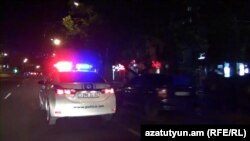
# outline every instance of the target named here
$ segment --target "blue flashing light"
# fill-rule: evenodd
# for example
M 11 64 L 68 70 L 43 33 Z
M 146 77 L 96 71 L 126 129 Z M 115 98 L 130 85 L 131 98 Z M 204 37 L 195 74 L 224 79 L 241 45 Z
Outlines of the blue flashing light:
M 88 64 L 76 64 L 76 69 L 79 71 L 89 71 L 94 67 L 92 65 Z
M 245 75 L 245 71 L 244 64 L 243 63 L 239 63 L 239 74 L 240 76 L 244 76 Z
M 224 64 L 224 77 L 229 78 L 231 75 L 230 64 L 226 62 Z

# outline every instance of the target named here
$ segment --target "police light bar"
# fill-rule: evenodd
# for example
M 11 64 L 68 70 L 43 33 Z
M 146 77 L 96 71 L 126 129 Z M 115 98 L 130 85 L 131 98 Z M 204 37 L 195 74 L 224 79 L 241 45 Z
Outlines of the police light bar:
M 93 66 L 90 64 L 80 63 L 76 64 L 70 61 L 60 61 L 55 64 L 54 65 L 55 68 L 60 72 L 65 72 L 80 71 L 88 72 L 92 71 L 96 71 L 97 70 L 93 70 Z
M 55 69 L 56 67 L 59 72 L 64 72 L 71 71 L 73 66 L 73 63 L 69 61 L 59 61 L 61 62 L 56 62 L 58 63 L 54 64 Z

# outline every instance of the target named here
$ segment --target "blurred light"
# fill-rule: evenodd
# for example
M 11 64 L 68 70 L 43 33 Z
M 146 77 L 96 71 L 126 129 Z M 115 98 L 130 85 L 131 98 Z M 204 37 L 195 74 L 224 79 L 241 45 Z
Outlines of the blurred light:
M 61 44 L 61 40 L 56 38 L 54 39 L 53 40 L 54 45 L 59 46 Z
M 120 71 L 123 70 L 121 71 L 125 70 L 125 69 L 124 65 L 120 64 L 113 66 L 112 67 L 113 71 Z
M 54 53 L 53 52 L 52 57 L 55 57 L 57 55 Z
M 205 57 L 205 53 L 200 53 L 200 57 L 199 55 L 198 60 L 203 60 L 207 57 Z
M 158 61 L 152 61 L 152 67 L 157 68 L 161 68 L 161 63 Z
M 136 62 L 136 60 L 132 60 L 131 63 L 131 64 L 135 64 Z
M 201 56 L 197 59 L 200 60 L 204 60 L 205 58 L 205 56 Z
M 248 65 L 245 64 L 244 67 L 245 69 L 244 71 L 247 75 L 249 72 L 249 70 Z
M 157 75 L 158 74 L 160 74 L 160 69 L 158 67 L 156 70 Z
M 3 54 L 5 57 L 9 55 L 6 53 Z
M 245 68 L 245 73 L 249 73 L 249 68 Z
M 108 89 L 104 89 L 103 92 L 103 93 L 108 94 L 113 94 L 114 93 L 114 89 L 112 88 Z
M 13 70 L 13 74 L 14 72 L 15 74 L 18 73 L 18 69 L 16 68 L 14 68 Z
M 79 5 L 79 3 L 78 2 L 74 2 L 74 4 L 77 8 Z
M 62 72 L 71 71 L 73 66 L 72 62 L 64 61 L 60 61 L 62 62 L 59 62 L 55 64 L 54 63 L 54 67 L 56 67 L 59 72 Z
M 222 69 L 223 67 L 223 65 L 218 65 L 217 67 L 218 69 Z
M 28 59 L 26 58 L 24 58 L 23 63 L 27 63 L 28 61 Z
M 36 65 L 36 69 L 40 69 L 40 65 Z
M 167 65 L 166 63 L 165 68 L 168 69 L 169 67 L 168 63 Z
M 229 63 L 224 63 L 224 77 L 228 78 L 229 76 L 230 78 L 230 70 Z
M 56 92 L 58 95 L 63 95 L 64 94 L 64 90 L 62 89 L 57 89 Z
M 89 70 L 93 68 L 93 66 L 89 64 L 76 64 L 76 69 L 79 70 Z
M 245 71 L 244 64 L 243 63 L 239 63 L 239 74 L 240 76 L 244 76 L 245 75 Z
M 157 89 L 158 93 L 158 96 L 163 99 L 166 99 L 167 97 L 167 89 Z

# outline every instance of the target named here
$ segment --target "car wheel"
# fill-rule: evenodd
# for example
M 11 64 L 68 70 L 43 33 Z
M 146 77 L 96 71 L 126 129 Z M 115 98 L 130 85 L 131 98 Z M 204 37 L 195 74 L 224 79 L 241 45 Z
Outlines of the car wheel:
M 49 103 L 50 102 L 46 101 L 46 112 L 47 110 L 46 115 L 46 120 L 49 125 L 55 125 L 56 123 L 57 118 L 51 116 L 50 112 L 50 108 Z

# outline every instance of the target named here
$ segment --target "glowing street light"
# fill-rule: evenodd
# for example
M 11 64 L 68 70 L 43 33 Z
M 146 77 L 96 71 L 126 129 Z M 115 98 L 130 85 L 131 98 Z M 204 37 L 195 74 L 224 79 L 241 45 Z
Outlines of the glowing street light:
M 79 6 L 79 3 L 77 2 L 72 3 L 77 7 Z
M 23 63 L 27 63 L 28 62 L 28 58 L 24 58 Z
M 54 53 L 53 52 L 52 57 L 55 57 L 56 55 L 56 53 Z
M 54 45 L 59 46 L 61 44 L 61 40 L 56 38 L 54 39 L 53 40 Z

